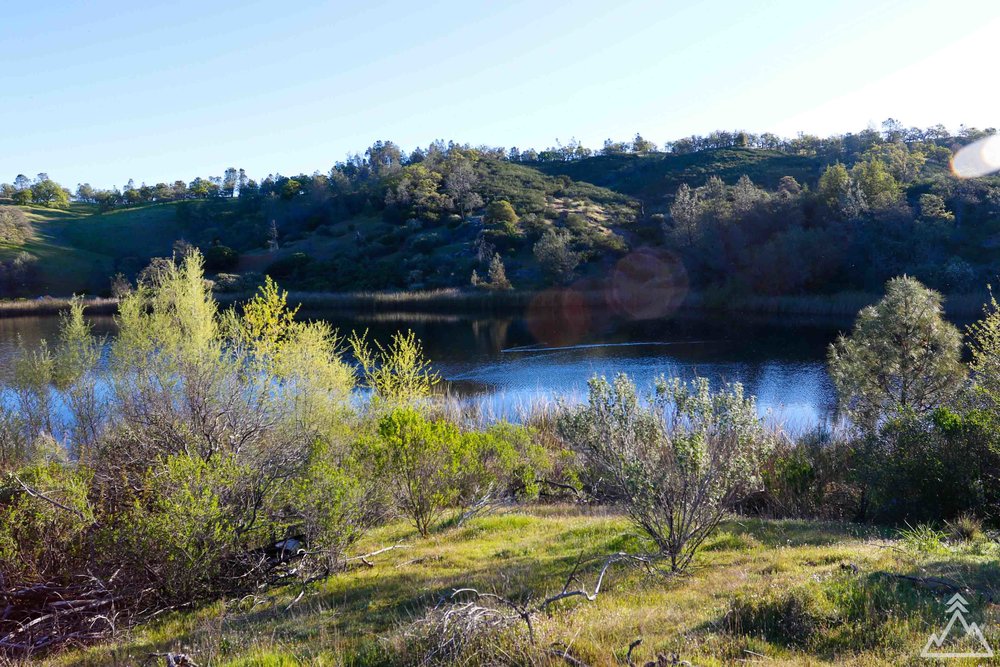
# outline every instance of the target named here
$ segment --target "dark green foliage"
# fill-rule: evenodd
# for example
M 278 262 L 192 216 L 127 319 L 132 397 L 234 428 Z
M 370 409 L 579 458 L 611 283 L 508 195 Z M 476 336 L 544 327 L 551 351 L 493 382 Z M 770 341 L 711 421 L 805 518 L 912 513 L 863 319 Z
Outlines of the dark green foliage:
M 209 246 L 204 252 L 205 264 L 206 271 L 217 272 L 228 271 L 236 268 L 239 261 L 239 253 L 230 247 L 222 245 Z
M 304 253 L 297 252 L 277 260 L 270 264 L 266 271 L 266 273 L 276 280 L 282 280 L 291 279 L 292 281 L 303 276 L 305 272 L 314 262 L 313 258 Z
M 951 520 L 966 513 L 994 520 L 1000 515 L 1000 440 L 996 416 L 978 409 L 963 414 L 942 407 L 929 417 L 896 419 L 861 443 L 858 469 L 867 490 L 866 515 L 871 520 L 893 523 Z

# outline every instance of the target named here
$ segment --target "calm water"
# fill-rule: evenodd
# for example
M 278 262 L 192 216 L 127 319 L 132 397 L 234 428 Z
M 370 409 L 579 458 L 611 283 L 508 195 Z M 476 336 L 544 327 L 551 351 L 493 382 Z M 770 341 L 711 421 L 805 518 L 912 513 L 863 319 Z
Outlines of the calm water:
M 640 386 L 651 387 L 653 379 L 662 374 L 687 378 L 699 375 L 718 381 L 742 382 L 748 392 L 756 396 L 761 410 L 771 410 L 789 426 L 804 428 L 832 418 L 835 407 L 834 393 L 824 363 L 826 347 L 848 323 L 810 320 L 784 321 L 738 317 L 723 319 L 684 317 L 653 321 L 548 321 L 519 317 L 480 317 L 415 314 L 327 315 L 308 313 L 307 317 L 327 319 L 342 331 L 369 329 L 373 336 L 383 341 L 396 330 L 411 328 L 424 343 L 425 350 L 453 394 L 482 403 L 491 413 L 509 415 L 537 400 L 559 394 L 584 397 L 588 378 L 596 374 L 610 377 L 619 372 L 628 372 Z M 43 338 L 54 339 L 59 323 L 55 317 L 0 319 L 0 359 L 7 360 L 19 337 L 31 345 Z M 113 334 L 113 321 L 108 317 L 93 318 L 97 332 Z

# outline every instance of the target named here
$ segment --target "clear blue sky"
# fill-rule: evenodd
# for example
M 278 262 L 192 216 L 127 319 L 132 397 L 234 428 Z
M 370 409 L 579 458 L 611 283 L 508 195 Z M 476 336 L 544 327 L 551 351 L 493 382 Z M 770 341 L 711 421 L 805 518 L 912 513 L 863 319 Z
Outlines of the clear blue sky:
M 822 3 L 802 0 L 701 2 L 577 0 L 573 2 L 292 2 L 62 2 L 5 2 L 0 25 L 0 182 L 43 171 L 71 188 L 83 180 L 102 187 L 219 174 L 228 166 L 245 167 L 252 176 L 320 171 L 378 139 L 392 139 L 408 150 L 438 138 L 481 144 L 542 148 L 575 137 L 596 148 L 608 137 L 624 140 L 638 131 L 655 142 L 718 129 L 824 134 L 861 129 L 892 115 L 908 125 L 998 126 L 1000 102 L 995 66 L 1000 35 L 1000 2 L 848 0 Z

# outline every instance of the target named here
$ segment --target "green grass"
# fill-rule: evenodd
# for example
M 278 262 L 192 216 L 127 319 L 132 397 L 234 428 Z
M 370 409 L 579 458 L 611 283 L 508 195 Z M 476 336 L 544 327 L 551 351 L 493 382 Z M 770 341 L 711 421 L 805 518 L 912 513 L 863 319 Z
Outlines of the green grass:
M 768 664 L 921 664 L 916 656 L 942 617 L 947 595 L 881 573 L 947 577 L 987 591 L 996 598 L 1000 592 L 997 545 L 981 541 L 931 554 L 910 550 L 891 533 L 858 526 L 812 522 L 743 520 L 726 524 L 708 541 L 689 574 L 675 579 L 628 569 L 612 570 L 597 601 L 569 600 L 535 621 L 540 645 L 562 642 L 571 646 L 572 654 L 590 665 L 619 665 L 633 639 L 644 638 L 633 656 L 638 664 L 672 653 L 701 666 L 768 659 Z M 117 642 L 51 657 L 49 665 L 140 664 L 150 652 L 187 651 L 202 665 L 334 665 L 393 664 L 414 659 L 400 630 L 454 588 L 470 586 L 521 600 L 558 592 L 577 560 L 621 550 L 639 552 L 648 546 L 624 518 L 598 508 L 541 506 L 473 520 L 465 526 L 442 529 L 421 540 L 407 524 L 396 523 L 375 531 L 355 549 L 361 553 L 398 542 L 407 546 L 375 557 L 375 568 L 359 567 L 310 585 L 302 599 L 287 609 L 301 589 L 292 587 L 170 615 L 123 635 Z M 1000 612 L 970 594 L 970 614 L 981 622 L 992 645 L 1000 643 Z M 582 569 L 580 581 L 591 588 L 599 563 Z
M 101 213 L 94 205 L 74 203 L 65 211 L 34 206 L 23 208 L 35 231 L 34 238 L 20 246 L 0 245 L 0 260 L 10 259 L 20 252 L 26 252 L 37 258 L 40 273 L 37 293 L 64 297 L 79 292 L 99 293 L 108 290 L 111 276 L 127 264 L 138 269 L 145 265 L 150 257 L 170 255 L 173 241 L 182 236 L 177 225 L 174 204 L 157 204 Z

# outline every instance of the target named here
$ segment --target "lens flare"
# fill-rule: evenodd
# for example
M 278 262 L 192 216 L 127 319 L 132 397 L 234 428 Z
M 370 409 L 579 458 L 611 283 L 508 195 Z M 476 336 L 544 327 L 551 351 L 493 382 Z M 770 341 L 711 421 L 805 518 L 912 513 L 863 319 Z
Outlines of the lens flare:
M 972 178 L 984 176 L 1000 170 L 1000 135 L 991 135 L 960 148 L 953 157 L 951 165 L 955 175 L 964 178 Z
M 647 248 L 641 248 L 620 259 L 611 276 L 609 302 L 616 312 L 632 319 L 643 320 L 667 317 L 673 314 L 683 301 L 688 291 L 688 277 L 682 261 L 675 254 L 665 251 Z
M 527 326 L 536 340 L 551 345 L 570 345 L 580 342 L 588 332 L 591 320 L 587 300 L 583 294 L 573 289 L 551 289 L 543 292 L 534 297 L 527 308 L 526 317 Z

